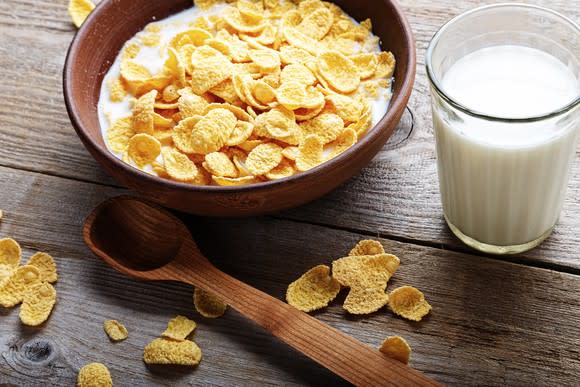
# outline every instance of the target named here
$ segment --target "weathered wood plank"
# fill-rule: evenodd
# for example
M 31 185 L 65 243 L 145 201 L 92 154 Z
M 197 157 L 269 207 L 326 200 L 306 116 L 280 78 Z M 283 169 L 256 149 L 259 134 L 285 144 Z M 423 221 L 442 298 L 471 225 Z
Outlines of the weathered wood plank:
M 341 384 L 340 380 L 309 360 L 291 350 L 232 311 L 216 321 L 203 319 L 191 309 L 191 288 L 176 284 L 138 282 L 118 274 L 91 255 L 82 242 L 80 228 L 90 209 L 103 199 L 124 192 L 117 189 L 32 173 L 0 168 L 0 203 L 6 214 L 0 225 L 0 238 L 9 235 L 23 243 L 26 257 L 39 248 L 54 255 L 59 266 L 58 303 L 49 321 L 39 329 L 23 328 L 17 319 L 18 309 L 0 309 L 0 384 L 33 385 L 72 385 L 79 367 L 88 362 L 101 361 L 108 365 L 117 385 L 178 384 L 182 385 Z M 413 348 L 412 366 L 447 384 L 574 385 L 580 372 L 580 276 L 382 239 L 387 250 L 399 256 L 403 263 L 388 287 L 411 284 L 423 290 L 434 310 L 422 323 L 406 322 L 385 309 L 367 317 L 352 317 L 345 314 L 340 305 L 344 293 L 328 308 L 314 315 L 370 345 L 377 346 L 386 335 L 399 334 L 406 338 Z M 223 270 L 276 297 L 283 298 L 287 285 L 310 267 L 342 256 L 361 238 L 359 234 L 271 218 L 224 220 L 185 217 L 205 254 Z M 177 314 L 192 316 L 199 324 L 195 337 L 205 356 L 197 370 L 145 366 L 140 359 L 146 343 L 160 334 L 168 319 Z M 109 343 L 100 326 L 107 318 L 118 318 L 128 326 L 131 335 L 127 341 L 115 344 Z M 49 341 L 55 355 L 47 354 L 45 341 Z M 32 353 L 38 361 L 26 360 Z

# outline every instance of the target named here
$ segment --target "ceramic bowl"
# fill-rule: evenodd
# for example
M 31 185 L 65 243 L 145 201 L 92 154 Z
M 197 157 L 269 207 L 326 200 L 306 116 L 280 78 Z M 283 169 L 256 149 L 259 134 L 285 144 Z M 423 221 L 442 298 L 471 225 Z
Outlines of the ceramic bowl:
M 125 42 L 131 38 L 153 20 L 159 20 L 192 6 L 192 0 L 103 0 L 90 15 L 77 33 L 70 46 L 64 67 L 63 82 L 65 102 L 72 123 L 78 135 L 90 153 L 115 180 L 141 195 L 170 208 L 194 214 L 210 216 L 249 216 L 274 212 L 301 205 L 324 195 L 357 173 L 370 162 L 383 146 L 400 120 L 412 91 L 416 67 L 415 44 L 411 28 L 396 1 L 386 0 L 369 0 L 335 1 L 338 5 L 358 21 L 371 17 L 374 33 L 380 37 L 383 50 L 392 51 L 397 60 L 392 100 L 386 115 L 354 146 L 339 156 L 313 169 L 288 178 L 239 187 L 197 186 L 162 179 L 140 171 L 122 162 L 107 149 L 100 130 L 97 107 L 102 80 Z

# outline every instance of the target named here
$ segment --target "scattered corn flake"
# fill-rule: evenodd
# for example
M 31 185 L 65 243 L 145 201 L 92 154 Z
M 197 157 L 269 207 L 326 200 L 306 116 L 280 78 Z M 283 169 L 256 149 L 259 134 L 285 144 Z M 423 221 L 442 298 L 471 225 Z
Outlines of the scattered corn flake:
M 350 93 L 356 90 L 360 84 L 360 75 L 356 65 L 353 62 L 353 61 L 343 54 L 337 51 L 327 51 L 319 55 L 317 63 L 319 73 L 333 88 L 343 93 Z
M 396 256 L 389 254 L 379 254 L 377 255 L 350 256 L 339 259 L 333 262 L 332 267 L 333 275 L 343 286 L 351 288 L 343 306 L 349 313 L 356 314 L 366 314 L 374 312 L 386 305 L 390 297 L 385 292 L 388 281 L 398 267 L 400 261 Z
M 112 387 L 113 385 L 112 379 L 109 371 L 105 365 L 101 363 L 91 363 L 82 367 L 78 374 L 77 381 L 77 387 Z
M 144 352 L 143 359 L 146 364 L 167 364 L 193 366 L 199 364 L 202 354 L 200 349 L 197 344 L 190 340 L 176 341 L 163 338 L 157 338 L 152 341 L 145 347 Z
M 295 161 L 297 170 L 303 172 L 311 169 L 320 165 L 323 161 L 323 142 L 319 136 L 313 134 L 305 137 L 304 141 L 300 144 L 298 154 Z
M 46 282 L 42 282 L 31 286 L 27 288 L 23 295 L 23 299 L 19 315 L 21 322 L 26 325 L 31 326 L 38 326 L 45 322 L 49 317 L 56 301 L 56 291 L 50 283 Z
M 3 285 L 0 289 L 0 305 L 7 308 L 12 307 L 22 302 L 26 290 L 32 286 L 41 283 L 41 273 L 36 267 L 25 265 L 18 268 L 11 273 L 7 280 L 3 281 Z
M 386 355 L 386 356 L 406 364 L 410 362 L 411 348 L 405 339 L 399 336 L 388 336 L 382 343 L 379 349 L 379 351 Z
M 162 333 L 162 337 L 163 337 L 178 341 L 184 341 L 195 329 L 197 325 L 193 320 L 191 320 L 184 316 L 178 315 L 169 321 L 166 330 Z
M 385 290 L 377 286 L 368 288 L 362 287 L 355 287 L 351 288 L 344 302 L 343 307 L 346 311 L 352 314 L 358 315 L 374 313 L 386 305 L 389 301 L 389 297 L 385 292 Z
M 198 169 L 193 161 L 192 161 L 185 155 L 174 149 L 164 149 L 162 153 L 164 162 L 165 171 L 169 177 L 181 182 L 189 182 L 194 180 L 198 175 Z
M 196 309 L 203 317 L 210 318 L 217 318 L 222 316 L 225 312 L 227 308 L 227 304 L 213 294 L 203 290 L 199 288 L 195 288 L 193 298 L 194 305 Z
M 128 149 L 128 154 L 131 160 L 135 162 L 138 167 L 142 167 L 154 161 L 161 154 L 161 144 L 156 138 L 148 134 L 140 133 L 135 135 L 129 140 Z
M 309 312 L 320 309 L 327 306 L 330 302 L 336 298 L 341 288 L 340 283 L 330 275 L 330 268 L 325 265 L 319 265 L 309 270 L 298 279 L 290 284 L 286 293 L 286 299 L 289 304 L 302 311 Z
M 22 254 L 21 248 L 19 244 L 14 239 L 10 238 L 0 239 L 0 264 L 8 265 L 15 269 L 20 265 Z
M 56 264 L 53 258 L 49 254 L 41 252 L 37 252 L 30 258 L 27 264 L 28 265 L 36 267 L 39 271 L 41 275 L 41 280 L 50 283 L 55 283 L 58 278 Z
M 308 121 L 304 121 L 299 124 L 304 136 L 313 135 L 317 135 L 322 141 L 324 145 L 335 140 L 344 130 L 344 122 L 338 115 L 325 113 L 319 115 Z
M 203 163 L 204 168 L 214 176 L 235 178 L 238 177 L 238 171 L 236 167 L 230 159 L 225 153 L 221 152 L 213 152 L 206 155 L 204 165 Z
M 245 164 L 249 172 L 255 176 L 263 175 L 270 171 L 279 165 L 282 160 L 282 148 L 276 144 L 270 143 L 262 144 L 253 149 L 249 154 L 246 160 Z
M 103 324 L 103 328 L 107 335 L 111 340 L 116 342 L 125 340 L 128 336 L 128 332 L 126 328 L 123 324 L 116 320 L 106 320 Z
M 431 306 L 425 299 L 423 293 L 417 289 L 411 286 L 402 286 L 392 291 L 389 295 L 389 307 L 394 313 L 412 321 L 420 321 L 424 316 L 430 312 Z
M 379 241 L 371 240 L 360 240 L 357 244 L 348 254 L 350 256 L 359 256 L 372 255 L 385 254 L 385 251 L 382 245 Z
M 94 3 L 89 0 L 69 0 L 68 8 L 68 12 L 74 24 L 79 29 L 85 20 L 95 7 Z

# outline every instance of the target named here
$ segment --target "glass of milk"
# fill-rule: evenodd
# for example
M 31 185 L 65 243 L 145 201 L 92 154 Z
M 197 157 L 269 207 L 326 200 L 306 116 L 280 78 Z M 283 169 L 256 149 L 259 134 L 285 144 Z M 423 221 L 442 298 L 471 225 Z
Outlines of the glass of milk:
M 445 218 L 452 232 L 466 244 L 481 251 L 496 254 L 513 254 L 531 249 L 548 237 L 559 218 L 580 132 L 580 27 L 569 19 L 546 8 L 520 4 L 499 4 L 475 9 L 455 18 L 442 27 L 433 38 L 426 53 L 426 66 L 431 85 L 431 97 L 441 198 Z

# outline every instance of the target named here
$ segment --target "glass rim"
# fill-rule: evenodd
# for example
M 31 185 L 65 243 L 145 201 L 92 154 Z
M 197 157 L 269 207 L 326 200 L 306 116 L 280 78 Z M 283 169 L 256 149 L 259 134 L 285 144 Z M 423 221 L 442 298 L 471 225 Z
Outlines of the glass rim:
M 565 23 L 571 26 L 580 36 L 580 26 L 572 20 L 558 12 L 545 7 L 520 3 L 501 3 L 474 8 L 458 15 L 446 22 L 433 36 L 428 46 L 425 57 L 425 64 L 429 81 L 439 96 L 455 108 L 468 115 L 486 120 L 513 123 L 523 123 L 541 121 L 559 116 L 573 109 L 580 104 L 580 94 L 569 103 L 557 109 L 547 113 L 535 116 L 514 118 L 508 117 L 500 117 L 488 114 L 469 108 L 450 97 L 444 90 L 434 73 L 432 63 L 432 56 L 435 46 L 439 41 L 443 33 L 452 25 L 466 17 L 485 10 L 496 8 L 512 7 L 516 8 L 531 9 L 538 11 L 546 12 L 555 16 Z

